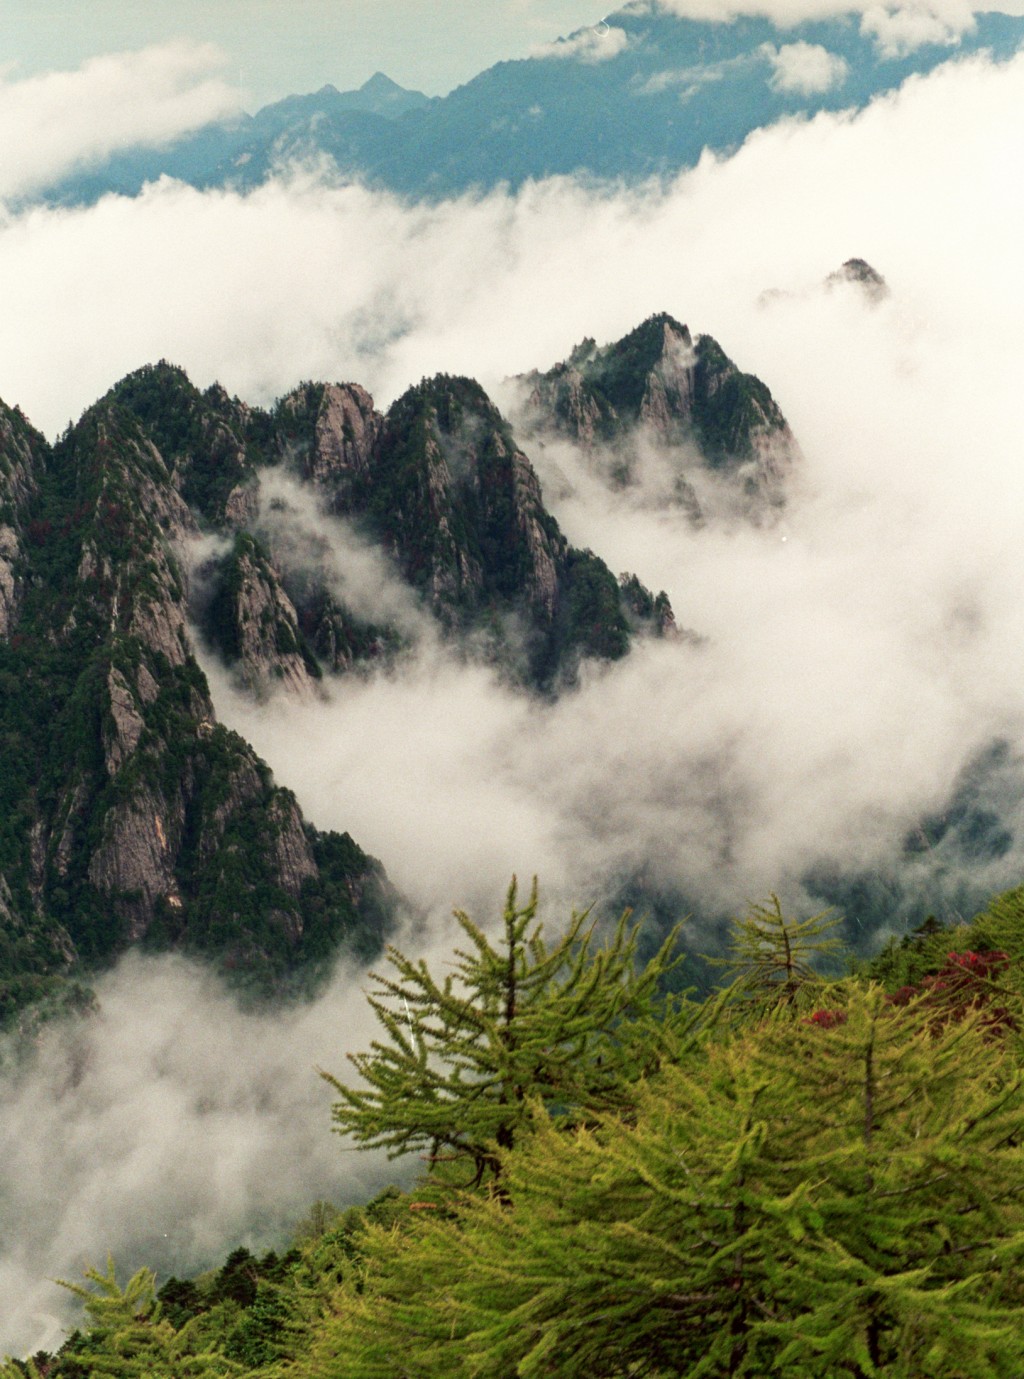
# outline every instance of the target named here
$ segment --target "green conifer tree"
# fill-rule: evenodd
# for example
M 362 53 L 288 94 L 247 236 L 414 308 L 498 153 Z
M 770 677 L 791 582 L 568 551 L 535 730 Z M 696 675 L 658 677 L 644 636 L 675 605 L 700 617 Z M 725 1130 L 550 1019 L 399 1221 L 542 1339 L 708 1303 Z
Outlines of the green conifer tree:
M 139 1269 L 122 1288 L 117 1281 L 114 1260 L 108 1255 L 106 1272 L 93 1267 L 86 1270 L 84 1285 L 59 1279 L 61 1285 L 82 1299 L 90 1325 L 85 1332 L 77 1332 L 56 1359 L 56 1374 L 86 1379 L 223 1379 L 241 1373 L 241 1367 L 214 1349 L 192 1346 L 185 1332 L 178 1333 L 162 1313 L 155 1286 L 155 1277 L 149 1268 Z M 9 1371 L 0 1370 L 1 1379 L 13 1379 L 16 1370 L 12 1367 Z
M 766 1008 L 794 1000 L 803 987 L 820 979 L 819 967 L 842 950 L 842 941 L 830 932 L 840 923 L 839 917 L 830 917 L 830 911 L 821 912 L 803 920 L 796 920 L 784 914 L 778 896 L 772 893 L 769 904 L 751 904 L 746 915 L 732 919 L 729 928 L 728 957 L 710 959 L 713 966 L 724 968 L 732 982 L 733 992 L 744 1004 Z
M 502 1194 L 466 1194 L 455 1211 L 411 1213 L 407 1229 L 367 1233 L 363 1268 L 313 1352 L 308 1374 L 319 1379 L 437 1379 L 442 1376 L 615 1379 L 780 1375 L 782 1379 L 1016 1379 L 1024 1370 L 1024 1094 L 1015 1056 L 986 1030 L 978 1013 L 938 1029 L 927 1006 L 892 1007 L 878 988 L 832 988 L 833 1007 L 805 1017 L 787 1006 L 660 1069 L 637 1090 L 635 1113 L 566 1134 L 546 1118 L 503 1159 Z
M 588 913 L 574 914 L 563 937 L 548 947 L 536 918 L 538 899 L 535 881 L 527 904 L 520 906 L 514 878 L 506 898 L 501 941 L 496 946 L 463 911 L 454 914 L 469 946 L 456 950 L 453 973 L 438 982 L 425 964 L 389 947 L 387 955 L 398 976 L 373 975 L 380 986 L 368 999 L 388 1038 L 374 1041 L 369 1052 L 348 1055 L 365 1086 L 352 1088 L 327 1072 L 322 1074 L 340 1096 L 332 1111 L 336 1129 L 366 1147 L 384 1147 L 393 1155 L 426 1148 L 433 1157 L 468 1161 L 476 1184 L 499 1169 L 495 1149 L 508 1150 L 538 1104 L 562 1123 L 628 1104 L 633 1083 L 647 1060 L 658 1057 L 658 1039 L 651 1017 L 658 1002 L 659 982 L 677 964 L 675 929 L 642 970 L 636 964 L 637 931 L 625 913 L 608 941 L 598 948 Z

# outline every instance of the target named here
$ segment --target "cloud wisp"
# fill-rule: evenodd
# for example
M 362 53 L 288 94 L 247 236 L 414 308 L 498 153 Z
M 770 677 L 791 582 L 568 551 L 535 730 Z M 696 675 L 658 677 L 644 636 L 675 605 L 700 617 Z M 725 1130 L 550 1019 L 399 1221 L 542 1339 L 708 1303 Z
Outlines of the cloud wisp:
M 121 1275 L 146 1263 L 161 1274 L 193 1274 L 223 1260 L 225 1250 L 243 1243 L 258 1251 L 285 1241 L 315 1199 L 360 1203 L 403 1172 L 377 1154 L 350 1154 L 330 1131 L 330 1094 L 316 1067 L 343 1073 L 346 1053 L 367 1046 L 374 1024 L 355 973 L 339 972 L 332 987 L 315 1005 L 271 1016 L 242 1013 L 209 975 L 179 960 L 131 958 L 96 985 L 99 1012 L 77 1022 L 45 1026 L 28 1058 L 5 1058 L 0 1074 L 5 1109 L 0 1134 L 4 1235 L 0 1261 L 0 1353 L 58 1346 L 81 1310 L 52 1280 L 79 1279 L 84 1268 L 113 1252 Z
M 770 83 L 775 90 L 808 95 L 825 92 L 843 83 L 849 72 L 849 64 L 842 58 L 822 46 L 801 41 L 775 48 L 768 43 L 762 50 L 772 65 L 773 71 Z
M 967 0 L 911 0 L 907 3 L 879 3 L 875 0 L 638 0 L 626 9 L 659 10 L 688 19 L 725 22 L 744 15 L 763 16 L 782 29 L 808 21 L 833 19 L 844 16 L 858 16 L 862 32 L 874 38 L 881 57 L 903 56 L 926 44 L 955 45 L 963 35 L 973 30 L 975 7 Z M 1000 12 L 1021 14 L 1020 0 L 1003 0 L 999 7 Z
M 535 58 L 560 59 L 565 60 L 570 59 L 587 64 L 592 64 L 610 60 L 626 50 L 630 42 L 626 31 L 603 21 L 597 25 L 579 30 L 567 38 L 535 47 L 530 55 Z

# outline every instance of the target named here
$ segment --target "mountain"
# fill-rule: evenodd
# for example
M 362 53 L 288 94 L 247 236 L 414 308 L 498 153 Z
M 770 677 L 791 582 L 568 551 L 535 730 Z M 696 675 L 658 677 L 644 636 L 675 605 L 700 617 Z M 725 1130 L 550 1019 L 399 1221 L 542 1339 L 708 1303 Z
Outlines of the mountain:
M 338 175 L 411 196 L 436 198 L 562 174 L 632 183 L 669 176 L 696 164 L 705 148 L 721 153 L 733 150 L 754 130 L 787 118 L 808 118 L 821 111 L 852 110 L 949 60 L 987 51 L 998 61 L 1011 57 L 1024 39 L 1024 18 L 992 12 L 976 15 L 974 27 L 955 39 L 926 42 L 899 52 L 872 30 L 869 18 L 851 14 L 779 28 L 766 18 L 740 16 L 727 23 L 683 18 L 645 0 L 635 0 L 592 28 L 580 30 L 524 59 L 498 63 L 441 99 L 405 91 L 378 72 L 356 92 L 339 92 L 329 85 L 312 95 L 292 96 L 247 116 L 212 124 L 164 147 L 124 149 L 98 165 L 81 168 L 45 194 L 55 202 L 88 202 L 111 190 L 131 195 L 163 173 L 200 187 L 252 188 L 289 162 L 327 163 Z
M 588 337 L 564 361 L 543 373 L 535 371 L 518 379 L 526 395 L 516 419 L 527 435 L 568 437 L 599 462 L 612 482 L 626 486 L 635 480 L 641 448 L 654 445 L 671 460 L 675 498 L 701 520 L 711 499 L 707 483 L 716 479 L 719 501 L 723 494 L 749 515 L 761 515 L 785 502 L 785 480 L 800 458 L 792 433 L 765 383 L 739 370 L 710 336 L 692 338 L 688 328 L 665 313 L 653 316 L 619 341 L 600 348 Z
M 475 380 L 441 375 L 410 388 L 383 414 L 358 384 L 302 383 L 269 410 L 248 406 L 216 384 L 201 392 L 181 369 L 161 361 L 124 377 L 52 446 L 15 408 L 0 406 L 0 1017 L 139 946 L 204 956 L 251 991 L 279 995 L 298 988 L 342 950 L 372 953 L 387 931 L 397 902 L 381 867 L 349 837 L 314 828 L 247 743 L 218 722 L 192 642 L 197 634 L 252 694 L 317 695 L 328 677 L 383 658 L 399 662 L 410 633 L 381 608 L 352 607 L 311 544 L 293 551 L 274 520 L 288 501 L 263 493 L 274 472 L 308 495 L 327 520 L 345 521 L 376 551 L 454 655 L 483 658 L 513 685 L 550 696 L 571 689 L 583 661 L 619 660 L 638 636 L 675 636 L 673 609 L 632 575 L 615 576 L 595 552 L 573 548 L 545 506 L 538 476 L 511 425 Z M 759 456 L 792 437 L 764 385 L 738 371 L 716 346 L 662 314 L 603 350 L 589 342 L 564 366 L 533 376 L 528 431 L 560 426 L 585 446 L 596 436 L 627 449 L 650 430 L 669 451 L 731 476 L 741 487 L 762 478 Z M 195 558 L 202 532 L 211 555 Z
M 538 476 L 496 407 L 474 380 L 441 376 L 408 389 L 381 420 L 365 464 L 340 464 L 319 482 L 335 511 L 358 518 L 393 557 L 400 571 L 448 632 L 482 634 L 490 656 L 528 684 L 544 689 L 572 679 L 579 657 L 619 658 L 627 652 L 632 629 L 622 589 L 608 567 L 593 552 L 573 550 L 544 506 Z M 673 624 L 670 612 L 653 629 L 660 633 Z
M 267 413 L 238 403 L 216 387 L 201 394 L 180 370 L 161 363 L 138 371 L 117 384 L 111 395 L 131 410 L 172 464 L 176 483 L 202 523 L 214 530 L 240 532 L 231 551 L 207 566 L 198 619 L 209 639 L 251 689 L 279 681 L 309 689 L 321 673 L 316 647 L 335 671 L 398 649 L 403 637 L 394 626 L 361 618 L 332 592 L 330 579 L 307 551 L 294 561 L 259 520 L 259 467 L 279 467 L 312 488 L 329 511 L 351 520 L 382 551 L 452 644 L 474 647 L 516 683 L 550 692 L 573 681 L 581 657 L 616 659 L 627 653 L 631 636 L 645 629 L 659 636 L 675 626 L 664 595 L 656 617 L 592 552 L 573 550 L 544 506 L 537 475 L 499 411 L 476 381 L 442 375 L 412 387 L 382 415 L 359 384 L 301 384 Z

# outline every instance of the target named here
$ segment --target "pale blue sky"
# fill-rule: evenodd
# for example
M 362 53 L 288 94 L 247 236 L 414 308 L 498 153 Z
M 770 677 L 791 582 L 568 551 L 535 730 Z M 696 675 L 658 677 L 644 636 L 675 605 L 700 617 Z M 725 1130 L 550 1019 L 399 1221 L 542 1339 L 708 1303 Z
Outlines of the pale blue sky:
M 249 109 L 291 92 L 313 90 L 330 81 L 341 89 L 358 86 L 379 68 L 403 85 L 440 95 L 498 60 L 525 56 L 534 45 L 600 20 L 616 3 L 602 0 L 134 0 L 4 0 L 0 9 L 0 70 L 14 78 L 56 68 L 74 67 L 89 56 L 139 47 L 171 38 L 186 37 L 214 43 L 226 53 L 232 80 L 240 78 Z

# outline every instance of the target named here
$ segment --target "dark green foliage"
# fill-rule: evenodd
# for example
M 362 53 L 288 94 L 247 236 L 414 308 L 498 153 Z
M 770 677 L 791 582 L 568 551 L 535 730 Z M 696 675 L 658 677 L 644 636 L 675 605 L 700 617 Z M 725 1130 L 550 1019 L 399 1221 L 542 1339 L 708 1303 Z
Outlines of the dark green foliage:
M 358 958 L 367 962 L 379 953 L 392 927 L 399 900 L 380 863 L 362 850 L 348 834 L 316 830 L 307 824 L 307 834 L 319 875 L 304 884 L 301 896 L 305 921 L 303 936 L 303 953 L 315 972 L 332 958 L 342 942 Z
M 209 1304 L 205 1295 L 193 1280 L 181 1280 L 172 1276 L 158 1290 L 157 1297 L 162 1309 L 162 1313 L 176 1330 L 180 1330 L 189 1320 L 208 1309 Z
M 256 1260 L 247 1248 L 241 1247 L 230 1254 L 218 1273 L 213 1292 L 217 1297 L 233 1301 L 243 1308 L 251 1306 L 256 1296 L 259 1272 Z
M 285 576 L 285 585 L 298 614 L 299 626 L 306 642 L 330 670 L 344 670 L 359 664 L 388 658 L 401 650 L 404 643 L 400 634 L 388 624 L 370 622 L 356 616 L 315 580 Z
M 200 607 L 199 625 L 205 641 L 230 665 L 237 663 L 242 651 L 238 621 L 238 599 L 242 586 L 242 570 L 239 557 L 245 553 L 246 545 L 252 544 L 252 538 L 244 534 L 237 534 L 233 551 L 217 562 L 210 581 L 210 587 Z
M 450 601 L 463 601 L 471 613 L 482 591 L 483 571 L 480 536 L 473 521 L 468 491 L 476 460 L 474 439 L 504 424 L 480 387 L 473 380 L 442 375 L 409 389 L 390 409 L 374 476 L 355 497 L 374 534 L 398 556 L 404 573 L 413 586 L 426 591 L 437 578 L 451 584 Z
M 524 376 L 531 398 L 525 410 L 525 424 L 540 431 L 553 426 L 591 450 L 614 486 L 629 484 L 637 459 L 638 427 L 649 422 L 659 445 L 677 448 L 676 496 L 696 514 L 700 504 L 684 474 L 696 451 L 711 470 L 735 469 L 762 458 L 762 441 L 777 442 L 779 457 L 788 456 L 793 444 L 787 425 L 767 386 L 754 376 L 740 372 L 710 336 L 699 336 L 694 342 L 687 327 L 664 312 L 649 318 L 619 341 L 599 348 L 589 338 L 574 349 L 568 360 L 545 373 Z M 781 503 L 783 496 L 777 476 L 745 471 L 739 496 Z
M 621 659 L 629 650 L 629 623 L 623 610 L 618 582 L 604 563 L 591 550 L 573 550 L 569 553 L 566 570 L 567 592 L 565 598 L 564 625 L 564 649 L 583 655 L 610 660 Z
M 655 595 L 644 585 L 635 574 L 623 573 L 618 577 L 624 611 L 631 625 L 647 625 L 658 635 L 662 635 L 666 626 L 674 622 L 670 601 L 664 590 Z
M 932 915 L 928 915 L 924 921 L 908 934 L 889 940 L 879 953 L 856 964 L 855 969 L 879 982 L 890 990 L 919 982 L 936 966 L 938 945 L 944 942 L 948 949 L 951 933 Z
M 291 611 L 279 596 L 280 582 L 264 543 L 248 532 L 238 532 L 230 551 L 216 563 L 198 610 L 199 624 L 205 639 L 229 665 L 237 664 L 247 650 L 243 619 L 251 615 L 253 600 L 262 608 L 264 619 L 272 619 L 272 626 L 259 628 L 259 639 L 263 653 L 270 661 L 274 655 L 285 657 L 300 656 L 307 672 L 315 679 L 322 678 L 322 670 L 300 626 L 295 623 Z
M 172 462 L 188 454 L 201 443 L 202 433 L 200 418 L 202 394 L 191 382 L 183 369 L 162 360 L 158 364 L 145 366 L 126 376 L 109 391 L 108 398 L 132 413 L 149 434 L 165 459 Z
M 270 415 L 234 401 L 216 384 L 203 394 L 192 384 L 183 370 L 163 361 L 144 367 L 123 378 L 107 396 L 133 414 L 166 460 L 181 476 L 181 496 L 206 521 L 215 526 L 223 524 L 225 503 L 232 490 L 252 476 L 258 463 L 271 463 L 278 457 Z
M 752 436 L 760 430 L 783 428 L 786 422 L 767 386 L 754 376 L 739 372 L 711 336 L 701 335 L 697 341 L 692 414 L 695 436 L 708 462 L 714 466 L 749 459 L 753 454 Z
M 597 352 L 584 374 L 594 391 L 613 408 L 618 417 L 636 420 L 648 388 L 649 379 L 662 360 L 666 327 L 688 343 L 690 339 L 688 328 L 666 313 L 660 313 L 650 317 L 619 341 Z
M 335 848 L 330 879 L 320 878 L 311 859 L 299 875 L 285 875 L 283 834 L 294 834 L 302 851 L 316 844 L 315 831 L 306 837 L 292 797 L 279 789 L 245 743 L 215 724 L 205 678 L 188 651 L 182 618 L 184 582 L 166 527 L 179 511 L 168 471 L 146 436 L 156 433 L 166 448 L 191 443 L 174 408 L 200 404 L 183 374 L 164 365 L 133 375 L 67 433 L 52 452 L 42 444 L 24 506 L 24 551 L 20 572 L 25 592 L 14 633 L 0 647 L 0 917 L 0 1019 L 11 1020 L 26 1001 L 75 999 L 65 977 L 110 963 L 139 932 L 150 949 L 178 948 L 212 959 L 254 992 L 286 992 L 321 974 L 343 940 L 366 952 L 377 947 L 390 899 L 377 866 L 352 846 L 345 859 L 358 869 L 347 874 Z M 107 842 L 137 828 L 139 821 L 160 834 L 153 846 L 171 859 L 149 873 L 166 893 L 154 898 L 117 881 L 117 859 L 103 857 Z M 289 636 L 313 673 L 320 671 L 299 630 L 284 627 L 277 641 Z M 256 560 L 265 559 L 250 537 L 239 538 Z M 114 687 L 122 698 L 115 718 Z
M 457 631 L 484 630 L 492 634 L 501 660 L 501 616 L 515 615 L 526 634 L 527 680 L 540 689 L 571 679 L 580 655 L 616 660 L 628 651 L 630 630 L 614 576 L 594 553 L 573 551 L 543 504 L 537 479 L 501 416 L 475 380 L 441 375 L 407 391 L 389 410 L 373 473 L 354 482 L 348 510 L 363 517 L 373 534 L 394 553 L 408 581 L 423 593 L 445 625 Z M 553 565 L 558 585 L 554 608 L 541 602 L 535 589 L 540 561 Z

